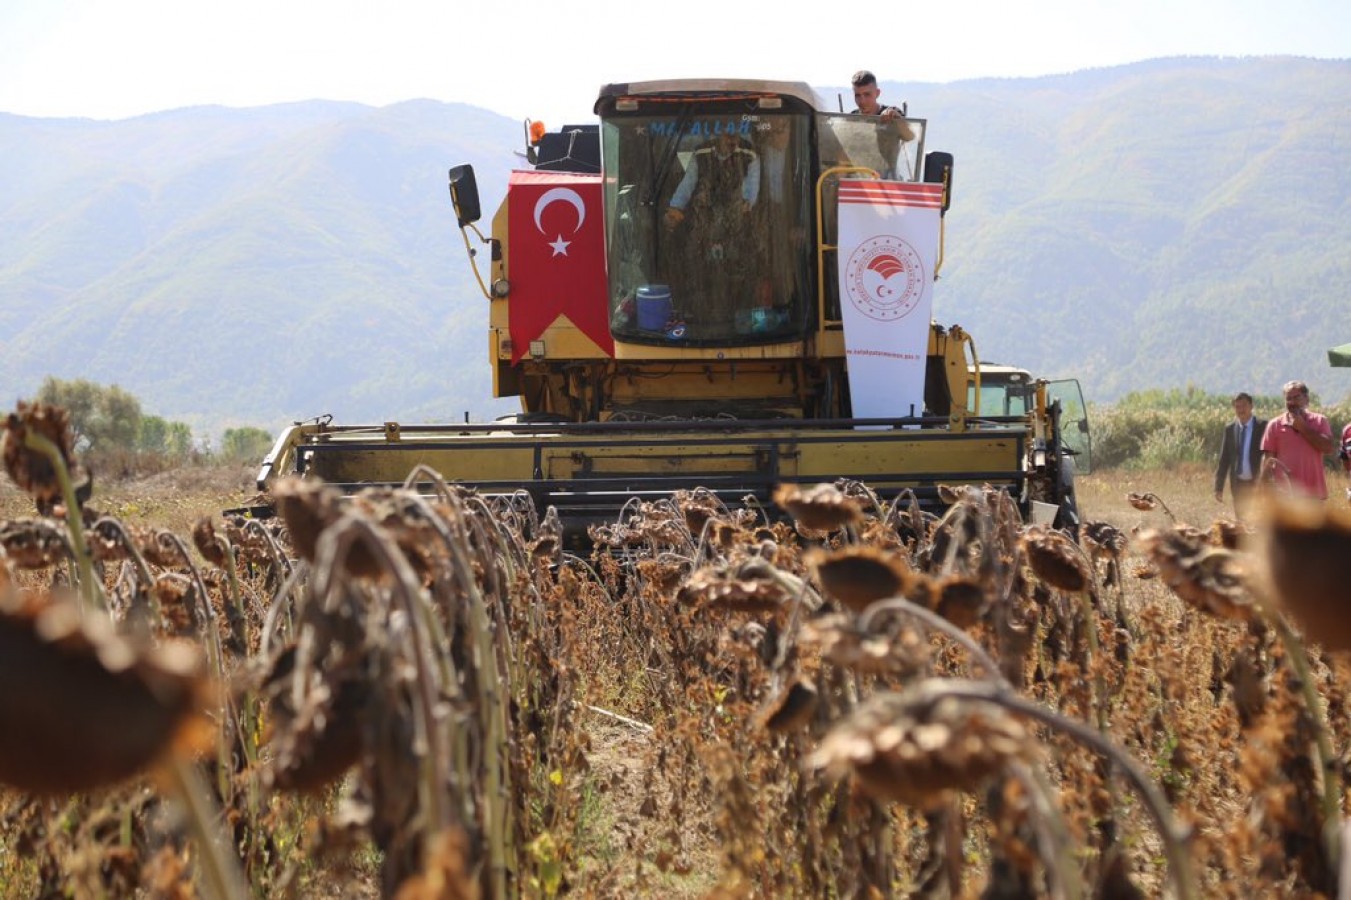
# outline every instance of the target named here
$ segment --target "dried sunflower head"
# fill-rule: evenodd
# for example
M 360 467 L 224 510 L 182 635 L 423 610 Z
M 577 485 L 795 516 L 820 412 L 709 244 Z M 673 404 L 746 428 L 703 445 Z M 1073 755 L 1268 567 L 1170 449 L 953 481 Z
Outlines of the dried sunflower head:
M 167 530 L 148 527 L 129 527 L 129 533 L 137 548 L 146 561 L 152 564 L 168 568 L 185 564 L 189 561 L 185 556 L 186 551 L 181 549 L 176 535 Z
M 131 552 L 123 538 L 124 531 L 116 521 L 105 517 L 96 521 L 86 534 L 89 548 L 94 559 L 104 562 L 114 562 L 130 558 Z
M 1084 522 L 1081 531 L 1082 540 L 1094 558 L 1105 557 L 1120 557 L 1127 549 L 1129 540 L 1124 532 L 1109 523 L 1100 521 Z
M 1021 540 L 1022 546 L 1032 570 L 1041 580 L 1049 585 L 1071 593 L 1086 591 L 1092 583 L 1092 575 L 1082 555 L 1068 537 L 1061 532 L 1047 529 L 1041 526 L 1031 526 L 1025 532 Z
M 6 470 L 17 486 L 31 496 L 40 507 L 48 507 L 61 499 L 61 490 L 54 465 L 45 454 L 26 448 L 26 437 L 30 432 L 43 436 L 55 445 L 68 473 L 72 474 L 72 460 L 74 440 L 69 414 L 65 409 L 48 404 L 19 401 L 16 411 L 7 416 L 0 451 Z
M 782 484 L 777 487 L 773 496 L 774 502 L 792 515 L 799 527 L 817 532 L 832 532 L 847 525 L 859 523 L 863 517 L 861 505 L 857 499 L 846 495 L 832 484 L 823 483 L 804 489 L 795 484 Z
M 224 568 L 226 564 L 226 554 L 221 542 L 218 538 L 213 521 L 208 515 L 198 519 L 192 530 L 192 537 L 195 545 L 201 555 L 210 563 L 220 568 Z
M 313 794 L 333 783 L 360 759 L 363 748 L 363 713 L 371 692 L 364 676 L 364 658 L 358 650 L 343 651 L 310 664 L 312 671 L 299 673 L 305 689 L 297 706 L 293 686 L 298 655 L 295 643 L 282 647 L 271 660 L 260 692 L 268 701 L 273 723 L 268 741 L 274 753 L 264 779 L 277 789 Z
M 1351 588 L 1351 509 L 1305 500 L 1285 499 L 1274 501 L 1267 511 L 1257 537 L 1257 546 L 1263 565 L 1263 578 L 1268 592 L 1284 609 L 1288 610 L 1309 638 L 1332 650 L 1351 650 L 1351 623 L 1346 614 L 1345 603 Z
M 937 489 L 938 498 L 945 506 L 949 506 L 959 501 L 963 495 L 961 489 L 945 484 L 938 484 Z
M 809 724 L 818 706 L 819 695 L 815 686 L 804 678 L 798 678 L 769 696 L 757 714 L 756 721 L 758 726 L 774 733 L 786 733 L 799 730 Z
M 1247 573 L 1240 557 L 1233 552 L 1211 546 L 1202 531 L 1173 529 L 1151 529 L 1139 533 L 1137 540 L 1142 550 L 1157 569 L 1162 579 L 1177 596 L 1192 606 L 1223 619 L 1250 621 L 1256 616 L 1252 598 L 1245 583 Z
M 902 556 L 867 546 L 851 546 L 835 551 L 812 550 L 804 559 L 816 576 L 824 592 L 855 613 L 861 613 L 874 602 L 900 595 L 912 573 L 909 565 Z
M 72 556 L 69 543 L 68 530 L 47 519 L 25 518 L 0 522 L 0 550 L 18 569 L 38 569 L 45 568 Z
M 1158 504 L 1158 498 L 1152 493 L 1142 493 L 1132 492 L 1127 494 L 1127 499 L 1131 506 L 1140 511 L 1151 511 L 1157 508 Z
M 341 493 L 336 489 L 325 485 L 296 478 L 288 478 L 278 483 L 273 490 L 273 498 L 278 514 L 286 524 L 288 533 L 296 553 L 308 562 L 314 562 L 318 541 L 323 530 L 336 522 L 341 515 Z
M 728 626 L 718 636 L 718 651 L 745 659 L 758 661 L 767 665 L 771 664 L 777 655 L 779 632 L 772 620 L 766 625 L 754 620 L 743 620 Z
M 416 569 L 421 569 L 420 561 L 422 542 L 411 538 L 407 533 L 410 528 L 421 530 L 415 524 L 406 522 L 390 501 L 390 491 L 367 490 L 359 494 L 350 508 L 344 505 L 342 492 L 328 485 L 298 478 L 289 478 L 278 483 L 273 489 L 273 498 L 279 515 L 285 523 L 296 553 L 310 563 L 315 563 L 319 540 L 324 531 L 338 522 L 349 508 L 371 521 L 395 526 L 395 539 L 405 551 L 412 545 L 416 550 L 407 556 Z M 343 562 L 344 571 L 356 577 L 370 577 L 382 573 L 383 567 L 365 541 L 354 541 Z M 400 527 L 394 520 L 401 522 L 407 527 Z
M 791 598 L 787 590 L 777 581 L 770 578 L 739 577 L 721 567 L 707 567 L 692 574 L 680 590 L 679 598 L 682 602 L 692 604 L 702 609 L 722 609 L 730 611 L 756 613 L 775 612 L 783 608 Z
M 683 563 L 664 558 L 644 559 L 637 562 L 635 568 L 644 581 L 655 586 L 659 592 L 665 594 L 680 587 L 686 572 L 686 567 Z
M 150 591 L 159 609 L 164 628 L 168 633 L 177 636 L 188 636 L 196 633 L 199 626 L 198 608 L 194 583 L 188 578 L 175 574 L 162 574 L 158 578 Z
M 1209 531 L 1209 538 L 1211 543 L 1229 550 L 1237 550 L 1242 542 L 1252 533 L 1252 529 L 1243 523 L 1221 518 L 1213 521 Z
M 934 611 L 959 628 L 968 628 L 976 624 L 984 613 L 987 606 L 986 594 L 980 583 L 967 576 L 961 575 L 951 575 L 932 581 Z
M 63 794 L 93 790 L 118 782 L 141 772 L 169 753 L 201 750 L 210 733 L 201 711 L 209 695 L 199 652 L 190 644 L 178 642 L 143 648 L 115 634 L 110 622 L 97 614 L 83 613 L 73 602 L 43 598 L 22 608 L 0 611 L 0 717 L 0 782 L 34 794 Z
M 976 791 L 991 776 L 1001 772 L 1010 762 L 1032 756 L 1034 744 L 1026 728 L 1008 712 L 991 703 L 952 696 L 952 688 L 973 684 L 955 679 L 930 679 L 914 684 L 900 693 L 888 692 L 872 696 L 830 730 L 811 757 L 811 764 L 836 777 L 853 773 L 863 791 L 877 798 L 930 809 L 942 801 L 949 790 Z
M 929 661 L 929 645 L 923 632 L 911 622 L 898 619 L 887 620 L 890 627 L 885 631 L 860 629 L 857 616 L 835 613 L 818 617 L 804 624 L 799 634 L 801 645 L 818 647 L 821 657 L 836 665 L 863 673 L 909 677 L 923 671 Z
M 672 499 L 676 506 L 682 513 L 686 525 L 691 535 L 698 537 L 709 519 L 716 518 L 724 511 L 724 506 L 717 496 L 702 487 L 691 491 L 682 490 L 675 492 Z

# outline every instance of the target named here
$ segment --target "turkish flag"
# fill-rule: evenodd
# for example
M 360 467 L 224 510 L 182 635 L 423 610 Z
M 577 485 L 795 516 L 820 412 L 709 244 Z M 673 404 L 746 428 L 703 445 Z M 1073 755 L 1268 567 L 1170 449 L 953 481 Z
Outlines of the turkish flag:
M 515 171 L 510 174 L 508 190 L 508 273 L 510 284 L 508 319 L 513 364 L 520 360 L 535 340 L 562 315 L 610 356 L 614 356 L 614 341 L 609 329 L 608 299 L 602 206 L 602 184 L 600 175 L 550 172 Z

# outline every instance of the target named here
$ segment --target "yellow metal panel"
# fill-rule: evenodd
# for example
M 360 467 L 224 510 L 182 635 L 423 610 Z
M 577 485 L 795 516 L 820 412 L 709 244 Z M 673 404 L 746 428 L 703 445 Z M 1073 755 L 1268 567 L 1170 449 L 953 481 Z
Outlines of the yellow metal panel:
M 978 440 L 936 439 L 885 441 L 860 437 L 834 442 L 797 444 L 800 455 L 799 475 L 827 480 L 847 474 L 863 477 L 872 474 L 911 473 L 932 475 L 947 472 L 976 471 L 1016 474 L 1021 466 L 1016 443 L 1012 438 Z
M 617 374 L 611 386 L 614 402 L 621 403 L 639 400 L 700 398 L 706 400 L 722 398 L 736 400 L 757 399 L 769 404 L 773 400 L 795 400 L 797 395 L 794 381 L 784 369 L 749 368 L 732 371 L 725 369 L 705 371 L 700 368 L 676 368 L 667 363 L 659 366 L 626 367 Z
M 845 353 L 844 336 L 842 330 L 818 331 L 816 338 L 817 357 L 823 359 L 843 357 Z
M 552 360 L 608 360 L 610 356 L 571 322 L 566 316 L 561 316 L 544 331 L 540 338 L 545 344 L 545 358 Z
M 327 481 L 346 484 L 366 482 L 386 483 L 403 481 L 411 470 L 420 464 L 429 466 L 450 481 L 480 482 L 485 481 L 529 481 L 533 473 L 534 450 L 527 440 L 518 448 L 498 446 L 475 448 L 471 443 L 449 449 L 418 446 L 415 440 L 409 439 L 397 446 L 408 449 L 396 451 L 393 446 L 359 450 L 344 450 L 340 453 L 326 454 L 316 460 L 314 473 Z
M 803 353 L 803 342 L 797 341 L 755 346 L 706 348 L 683 346 L 677 343 L 661 344 L 643 344 L 629 343 L 616 339 L 616 359 L 644 362 L 651 361 L 711 361 L 775 359 L 800 359 Z
M 752 448 L 729 439 L 728 443 L 708 446 L 670 445 L 611 447 L 595 444 L 579 448 L 565 448 L 560 452 L 551 448 L 544 450 L 545 477 L 563 479 L 588 476 L 629 475 L 650 475 L 754 473 L 762 468 L 762 455 Z

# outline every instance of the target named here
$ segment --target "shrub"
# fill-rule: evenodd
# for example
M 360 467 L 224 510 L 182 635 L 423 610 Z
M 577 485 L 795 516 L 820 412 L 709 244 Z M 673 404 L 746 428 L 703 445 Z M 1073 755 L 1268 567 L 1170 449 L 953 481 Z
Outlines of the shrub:
M 220 455 L 224 462 L 256 462 L 262 459 L 271 448 L 273 437 L 263 429 L 248 426 L 226 430 L 223 434 Z

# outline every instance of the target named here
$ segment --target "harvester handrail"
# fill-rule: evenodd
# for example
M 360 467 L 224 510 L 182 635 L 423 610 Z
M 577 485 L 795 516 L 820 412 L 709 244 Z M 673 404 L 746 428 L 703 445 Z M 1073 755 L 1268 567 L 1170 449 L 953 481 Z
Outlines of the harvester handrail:
M 912 429 L 916 426 L 933 428 L 946 427 L 950 420 L 944 416 L 913 416 L 889 418 L 779 419 L 720 419 L 674 420 L 660 419 L 637 421 L 510 423 L 457 423 L 400 425 L 402 437 L 433 434 L 453 434 L 462 435 L 504 433 L 517 434 L 610 434 L 640 432 L 734 432 L 780 430 L 790 422 L 794 431 L 816 431 L 868 429 Z M 326 438 L 384 434 L 384 429 L 367 426 L 333 426 L 322 432 Z M 1024 425 L 1025 416 L 982 416 L 981 421 L 990 424 Z M 925 431 L 919 430 L 914 434 L 921 435 Z
M 838 246 L 825 244 L 823 194 L 825 181 L 828 177 L 851 173 L 871 175 L 875 179 L 881 179 L 880 173 L 870 167 L 850 166 L 833 166 L 823 170 L 817 179 L 815 188 L 816 200 L 816 225 L 818 300 L 818 322 L 821 330 L 828 326 L 841 324 L 838 320 L 826 321 L 825 267 L 824 260 L 827 251 L 835 252 Z

